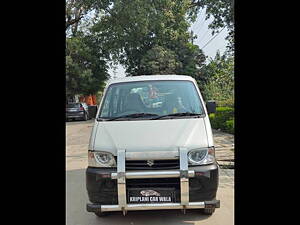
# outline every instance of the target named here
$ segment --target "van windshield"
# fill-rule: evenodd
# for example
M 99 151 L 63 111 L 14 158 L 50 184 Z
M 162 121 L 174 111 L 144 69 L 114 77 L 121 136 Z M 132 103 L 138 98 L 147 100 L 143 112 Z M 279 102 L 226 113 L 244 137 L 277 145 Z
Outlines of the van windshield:
M 99 118 L 108 119 L 120 117 L 133 114 L 141 114 L 153 116 L 162 116 L 172 114 L 188 113 L 197 114 L 203 114 L 203 110 L 202 105 L 194 84 L 190 81 L 140 81 L 136 82 L 118 83 L 109 86 L 103 101 L 99 115 Z

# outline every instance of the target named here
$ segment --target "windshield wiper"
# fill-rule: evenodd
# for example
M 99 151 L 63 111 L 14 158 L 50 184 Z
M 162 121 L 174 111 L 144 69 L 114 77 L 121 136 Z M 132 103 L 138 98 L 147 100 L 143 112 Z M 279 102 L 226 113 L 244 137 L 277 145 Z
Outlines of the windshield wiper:
M 107 121 L 111 121 L 124 118 L 137 118 L 149 116 L 158 116 L 158 114 L 144 113 L 136 113 L 132 114 L 124 115 L 116 117 L 115 117 L 108 119 L 104 120 Z M 102 120 L 102 118 L 97 118 L 100 119 Z
M 176 113 L 164 115 L 152 118 L 151 120 L 154 120 L 167 117 L 176 117 L 191 116 L 200 116 L 204 114 L 195 113 L 187 112 L 183 113 Z

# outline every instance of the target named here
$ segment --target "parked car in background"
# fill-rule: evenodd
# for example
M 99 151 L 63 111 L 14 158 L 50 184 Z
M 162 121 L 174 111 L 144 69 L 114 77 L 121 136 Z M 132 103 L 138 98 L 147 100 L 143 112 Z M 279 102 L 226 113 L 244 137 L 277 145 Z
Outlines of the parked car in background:
M 88 111 L 88 107 L 86 103 L 68 103 L 66 107 L 66 120 L 68 121 L 72 119 L 80 119 L 85 121 L 89 119 L 90 119 Z
M 88 112 L 88 105 L 86 103 L 82 102 L 81 105 L 82 103 L 82 107 L 84 107 L 85 111 Z

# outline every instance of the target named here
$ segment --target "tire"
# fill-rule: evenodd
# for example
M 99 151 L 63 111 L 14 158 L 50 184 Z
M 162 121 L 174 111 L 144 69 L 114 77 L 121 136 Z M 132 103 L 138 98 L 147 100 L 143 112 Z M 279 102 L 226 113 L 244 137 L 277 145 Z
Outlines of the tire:
M 212 215 L 215 211 L 215 207 L 211 207 L 213 208 L 204 208 L 202 212 L 204 213 L 202 214 L 208 215 Z
M 88 119 L 87 114 L 85 112 L 83 119 L 85 121 L 89 120 Z

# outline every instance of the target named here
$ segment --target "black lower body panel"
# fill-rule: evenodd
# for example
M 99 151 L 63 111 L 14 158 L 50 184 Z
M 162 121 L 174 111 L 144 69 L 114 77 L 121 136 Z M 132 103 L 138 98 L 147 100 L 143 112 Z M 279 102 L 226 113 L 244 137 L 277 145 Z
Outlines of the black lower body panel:
M 114 205 L 118 204 L 117 185 L 117 180 L 113 180 L 108 176 L 112 172 L 116 172 L 115 168 L 108 169 L 98 168 L 92 168 L 88 167 L 86 171 L 86 185 L 89 198 L 90 202 L 99 204 L 104 205 Z M 218 186 L 219 175 L 218 177 L 218 166 L 215 164 L 212 165 L 204 166 L 191 167 L 189 168 L 195 170 L 195 177 L 189 179 L 189 201 L 191 202 L 208 201 L 215 200 Z M 175 188 L 175 196 L 176 202 L 180 202 L 180 178 L 152 178 L 150 179 L 127 179 L 126 182 L 127 189 L 130 188 L 143 188 L 147 189 L 156 188 Z
M 111 173 L 112 172 L 116 172 L 116 169 L 89 168 L 86 169 L 86 186 L 90 202 L 95 203 L 97 203 L 105 205 L 118 204 L 117 185 L 117 180 L 114 180 L 109 177 L 103 177 L 103 175 L 107 175 Z

